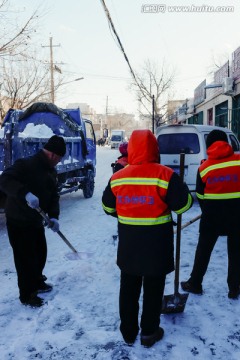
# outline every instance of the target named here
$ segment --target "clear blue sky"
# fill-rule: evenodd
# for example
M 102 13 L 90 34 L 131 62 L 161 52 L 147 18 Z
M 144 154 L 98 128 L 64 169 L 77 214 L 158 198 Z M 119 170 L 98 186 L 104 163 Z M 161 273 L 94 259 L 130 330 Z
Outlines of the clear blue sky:
M 182 99 L 193 96 L 194 89 L 203 80 L 208 77 L 210 67 L 213 63 L 213 56 L 218 63 L 223 57 L 231 59 L 231 54 L 240 44 L 239 28 L 240 18 L 240 4 L 238 0 L 211 0 L 207 1 L 197 0 L 192 1 L 184 0 L 167 0 L 156 2 L 145 0 L 105 0 L 115 26 L 131 65 L 135 71 L 139 71 L 145 60 L 150 59 L 160 64 L 164 61 L 171 68 L 175 68 L 177 75 L 175 83 L 175 98 Z M 63 107 L 69 102 L 86 102 L 98 112 L 105 112 L 106 100 L 108 96 L 109 111 L 115 110 L 133 112 L 137 111 L 137 104 L 128 89 L 128 85 L 130 76 L 127 64 L 110 29 L 102 4 L 101 0 L 44 0 L 42 5 L 47 11 L 46 15 L 41 19 L 40 38 L 39 46 L 49 44 L 49 37 L 53 36 L 53 44 L 62 46 L 54 48 L 54 60 L 59 63 L 66 63 L 61 67 L 68 80 L 83 76 L 84 80 L 69 85 L 57 96 L 57 103 Z M 207 11 L 197 12 L 169 12 L 168 6 L 192 6 L 234 6 L 234 12 L 212 12 Z M 142 6 L 152 4 L 165 5 L 165 12 L 151 13 L 142 12 Z M 28 13 L 42 3 L 38 0 L 21 0 L 21 7 L 26 6 Z M 49 55 L 49 49 L 45 48 L 46 59 Z

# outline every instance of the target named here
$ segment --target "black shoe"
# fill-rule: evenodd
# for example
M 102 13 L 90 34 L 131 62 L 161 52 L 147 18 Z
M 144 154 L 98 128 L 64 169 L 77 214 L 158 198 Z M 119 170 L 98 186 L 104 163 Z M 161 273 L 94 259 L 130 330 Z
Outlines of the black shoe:
M 37 296 L 38 295 L 33 294 L 29 299 L 25 301 L 21 301 L 23 305 L 33 307 L 31 308 L 35 308 L 43 306 L 45 302 L 43 302 L 45 301 Z
M 141 333 L 141 345 L 145 346 L 143 347 L 148 347 L 148 348 L 154 345 L 155 343 L 163 338 L 164 332 L 163 328 L 159 327 L 152 335 L 142 335 Z
M 47 278 L 45 275 L 41 275 L 39 280 L 41 281 L 45 281 L 44 282 L 48 279 Z
M 238 299 L 238 298 L 240 294 L 240 287 L 232 287 L 234 288 L 230 288 L 228 294 L 228 298 L 231 299 Z
M 186 292 L 189 292 L 194 294 L 198 294 L 202 295 L 203 291 L 202 289 L 202 285 L 193 285 L 190 281 L 189 279 L 188 281 L 182 282 L 181 281 L 181 285 L 182 289 Z
M 120 327 L 120 330 L 122 334 L 122 336 L 125 342 L 128 346 L 132 346 L 134 343 L 138 335 L 138 331 L 133 333 L 125 332 L 124 334 L 121 329 L 121 325 Z
M 131 346 L 135 343 L 136 337 L 131 338 L 130 336 L 130 338 L 126 337 L 123 336 L 123 338 L 125 342 L 128 346 Z
M 46 293 L 52 291 L 53 287 L 52 285 L 44 282 L 42 282 L 38 287 L 37 293 L 39 294 L 42 293 Z

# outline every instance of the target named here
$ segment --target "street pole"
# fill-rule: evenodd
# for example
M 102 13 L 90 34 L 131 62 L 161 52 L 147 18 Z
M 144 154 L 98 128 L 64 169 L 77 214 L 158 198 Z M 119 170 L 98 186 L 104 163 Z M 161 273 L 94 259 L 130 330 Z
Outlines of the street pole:
M 152 132 L 154 135 L 154 129 L 155 115 L 155 107 L 154 94 L 152 97 Z
M 108 97 L 107 95 L 106 102 L 106 125 L 108 122 Z M 111 121 L 110 119 L 109 127 L 109 131 L 111 134 Z
M 50 37 L 50 68 L 51 84 L 51 100 L 53 104 L 55 102 L 54 85 L 53 64 L 53 52 L 52 37 Z
M 50 83 L 51 87 L 50 90 L 51 98 L 51 102 L 54 103 L 55 101 L 54 83 L 54 71 L 53 54 L 53 47 L 59 47 L 60 45 L 61 44 L 55 45 L 53 45 L 52 41 L 52 37 L 50 37 L 50 45 L 48 46 L 43 46 L 42 44 L 42 47 L 49 47 L 50 49 Z

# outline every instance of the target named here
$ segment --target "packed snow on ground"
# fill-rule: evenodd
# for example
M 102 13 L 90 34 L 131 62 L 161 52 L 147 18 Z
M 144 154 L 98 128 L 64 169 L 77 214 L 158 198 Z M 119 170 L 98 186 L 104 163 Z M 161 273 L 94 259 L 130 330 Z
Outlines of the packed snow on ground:
M 0 360 L 28 360 L 32 359 L 77 360 L 128 360 L 188 360 L 192 359 L 201 360 L 211 359 L 218 360 L 240 360 L 240 300 L 229 300 L 227 296 L 228 290 L 226 281 L 227 275 L 227 250 L 225 237 L 220 237 L 213 252 L 209 268 L 203 283 L 204 296 L 189 294 L 184 313 L 179 314 L 161 315 L 161 325 L 165 331 L 164 338 L 149 349 L 143 348 L 138 337 L 133 347 L 129 347 L 124 344 L 119 329 L 118 297 L 119 289 L 119 270 L 116 264 L 117 243 L 112 238 L 117 228 L 116 220 L 103 212 L 101 204 L 102 193 L 111 174 L 111 163 L 119 155 L 117 150 L 112 150 L 108 147 L 97 147 L 97 170 L 95 191 L 92 199 L 85 199 L 81 191 L 64 195 L 61 199 L 60 229 L 79 252 L 91 252 L 93 257 L 70 261 L 68 257 L 71 251 L 57 234 L 48 229 L 46 231 L 48 243 L 48 258 L 45 270 L 49 282 L 55 286 L 53 292 L 43 295 L 47 302 L 42 308 L 34 309 L 22 305 L 18 299 L 17 279 L 11 249 L 6 231 L 4 214 L 0 214 L 0 282 L 1 286 L 0 307 Z M 198 221 L 183 229 L 181 240 L 181 259 L 180 280 L 188 279 L 192 267 L 198 236 Z M 200 213 L 196 201 L 193 208 L 182 216 L 183 224 Z M 167 276 L 166 294 L 172 294 L 174 290 L 174 273 Z

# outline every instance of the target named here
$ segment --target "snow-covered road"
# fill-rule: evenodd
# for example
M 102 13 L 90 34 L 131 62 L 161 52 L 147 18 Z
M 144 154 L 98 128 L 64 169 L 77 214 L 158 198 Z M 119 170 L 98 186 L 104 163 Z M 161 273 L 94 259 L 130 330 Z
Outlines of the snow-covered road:
M 119 323 L 118 307 L 119 271 L 115 263 L 117 246 L 111 236 L 116 233 L 116 219 L 106 216 L 101 207 L 101 196 L 111 174 L 111 163 L 118 155 L 118 151 L 105 147 L 97 147 L 97 172 L 95 192 L 91 199 L 84 199 L 81 192 L 64 195 L 61 199 L 60 229 L 78 251 L 88 251 L 93 252 L 92 258 L 80 260 L 69 260 L 66 255 L 71 251 L 56 234 L 47 229 L 48 251 L 48 259 L 45 271 L 49 281 L 54 285 L 54 292 L 44 295 L 48 303 L 38 310 L 22 306 L 18 299 L 17 281 L 13 258 L 6 231 L 4 214 L 0 214 L 0 360 L 54 359 L 59 360 L 111 360 L 142 360 L 188 360 L 192 359 L 201 360 L 211 359 L 218 360 L 240 360 L 240 301 L 229 300 L 227 296 L 227 260 L 226 237 L 219 238 L 213 253 L 208 271 L 203 282 L 204 296 L 189 295 L 184 314 L 161 315 L 161 324 L 165 331 L 165 335 L 162 341 L 156 344 L 150 349 L 143 348 L 138 339 L 133 347 L 125 346 L 118 329 Z M 182 231 L 180 280 L 188 279 L 192 267 L 198 236 L 198 221 Z M 200 213 L 198 205 L 196 201 L 191 210 L 183 215 L 183 224 Z M 173 273 L 167 277 L 166 294 L 173 294 Z

